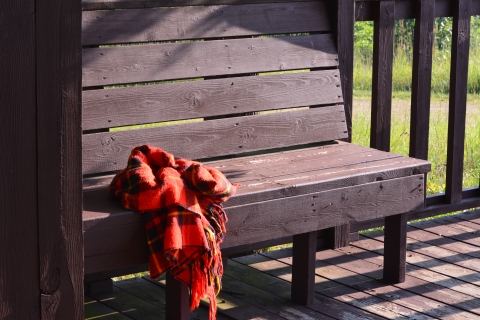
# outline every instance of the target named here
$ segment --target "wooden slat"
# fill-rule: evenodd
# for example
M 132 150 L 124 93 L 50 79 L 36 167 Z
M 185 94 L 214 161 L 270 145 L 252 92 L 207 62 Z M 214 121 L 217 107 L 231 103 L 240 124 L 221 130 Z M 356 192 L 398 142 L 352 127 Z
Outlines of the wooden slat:
M 165 84 L 102 90 L 91 90 L 83 92 L 83 130 L 87 130 L 165 121 L 208 117 L 236 113 L 242 113 L 274 109 L 280 109 L 304 106 L 342 103 L 340 83 L 338 69 L 290 74 L 283 74 L 264 76 L 260 77 L 256 76 Z
M 126 162 L 133 147 L 144 144 L 149 144 L 162 148 L 178 157 L 199 159 L 204 158 L 272 148 L 276 148 L 342 138 L 346 136 L 343 105 L 299 111 L 214 120 L 188 124 L 137 130 L 93 134 L 84 136 L 83 143 L 83 170 L 84 174 L 117 170 L 125 167 Z
M 370 184 L 283 199 L 235 207 L 225 208 L 229 219 L 227 227 L 229 233 L 221 247 L 225 248 L 322 229 L 341 224 L 368 219 L 375 212 L 379 216 L 412 210 L 423 203 L 423 192 L 417 186 L 423 182 L 423 175 L 417 175 L 411 177 L 371 183 Z M 95 228 L 85 225 L 85 273 L 90 273 L 145 263 L 147 259 L 147 250 L 144 235 L 144 224 L 142 216 L 134 213 L 125 213 L 118 218 L 122 223 L 115 222 L 115 216 L 97 219 Z
M 324 67 L 334 67 L 338 65 L 338 60 L 332 35 L 326 34 L 313 35 L 303 36 L 256 38 L 178 43 L 164 43 L 164 44 L 83 49 L 83 66 L 82 83 L 84 87 L 188 78 L 261 72 Z
M 347 1 L 337 0 L 337 14 L 336 18 L 337 24 L 336 33 L 339 62 L 339 67 L 341 75 L 342 84 L 342 88 L 345 110 L 347 129 L 349 136 L 348 141 L 351 142 L 352 136 L 352 124 L 353 102 L 353 62 L 354 42 L 355 7 L 355 1 Z
M 81 5 L 79 1 L 66 2 L 61 0 L 43 2 L 35 7 L 37 68 L 37 126 L 38 136 L 37 140 L 38 168 L 38 201 L 40 284 L 42 319 L 83 319 L 83 243 L 81 214 L 82 210 L 81 165 Z
M 376 4 L 374 28 L 373 70 L 372 89 L 372 105 L 370 147 L 385 151 L 390 151 L 391 114 L 392 94 L 393 47 L 394 41 L 394 23 L 395 1 L 390 0 L 388 1 L 380 1 Z
M 0 164 L 0 248 L 2 255 L 0 262 L 0 319 L 40 319 L 39 270 L 38 256 L 39 252 L 37 201 L 37 156 L 35 151 L 37 147 L 36 138 L 36 87 L 35 20 L 33 16 L 36 1 L 0 1 L 0 57 Z
M 392 286 L 386 286 L 382 283 L 377 284 L 367 281 L 357 282 L 353 285 L 357 290 L 369 292 L 374 291 L 377 296 L 388 301 L 402 305 L 412 309 L 416 311 L 415 316 L 419 316 L 436 319 L 441 318 L 456 319 L 470 319 L 473 315 L 460 309 L 459 306 L 453 304 L 452 300 L 458 301 L 459 293 L 447 288 L 448 280 L 443 285 L 440 280 L 440 285 L 436 284 L 438 278 L 435 279 L 436 274 L 430 270 L 408 265 L 408 273 L 406 282 Z M 372 248 L 372 240 L 363 240 L 352 244 L 356 247 L 352 246 L 334 251 L 325 251 L 317 253 L 317 259 L 323 259 L 332 265 L 327 266 L 326 270 L 339 266 L 351 272 L 363 274 L 373 279 L 378 279 L 378 275 L 381 275 L 382 256 L 375 252 L 364 251 Z M 376 251 L 381 251 L 383 243 L 374 241 Z M 467 301 L 475 297 L 463 295 L 463 299 Z M 434 278 L 427 280 L 426 274 Z
M 447 157 L 446 188 L 445 194 L 448 203 L 459 203 L 462 199 L 463 164 L 464 158 L 464 148 L 466 117 L 467 87 L 470 38 L 471 0 L 459 0 L 455 5 L 455 9 L 452 33 L 452 48 L 451 61 L 450 88 L 448 136 Z
M 232 0 L 82 0 L 82 10 L 94 10 L 117 9 L 151 8 L 156 7 L 166 7 L 189 6 L 221 5 L 245 3 L 257 4 L 260 3 L 268 3 L 301 2 L 306 0 L 250 0 L 246 1 Z
M 317 191 L 321 191 L 372 182 L 378 180 L 386 180 L 406 176 L 413 174 L 426 172 L 431 168 L 429 164 L 413 158 L 405 158 L 377 151 L 377 154 L 368 152 L 362 153 L 350 153 L 339 147 L 334 148 L 309 149 L 311 151 L 320 150 L 318 157 L 311 160 L 312 164 L 316 162 L 323 163 L 316 169 L 311 169 L 307 166 L 298 166 L 294 164 L 295 157 L 301 158 L 306 152 L 302 150 L 290 153 L 277 154 L 279 158 L 287 156 L 291 158 L 292 162 L 287 161 L 283 163 L 270 162 L 271 166 L 277 167 L 279 174 L 285 168 L 291 168 L 291 175 L 275 175 L 274 171 L 271 177 L 263 174 L 264 167 L 258 167 L 252 164 L 248 165 L 232 158 L 230 163 L 225 162 L 220 166 L 213 166 L 227 173 L 228 179 L 233 182 L 242 182 L 237 194 L 226 203 L 226 207 L 239 205 L 243 203 L 269 200 L 289 196 L 293 196 Z M 93 191 L 88 193 L 84 215 L 84 219 L 91 219 L 85 215 L 89 212 L 93 212 L 91 218 L 97 217 L 101 212 L 119 213 L 123 211 L 120 206 L 114 212 L 110 200 L 105 190 L 114 176 L 112 175 L 102 177 L 85 179 L 87 184 L 93 183 L 85 189 Z M 254 161 L 263 162 L 266 157 L 246 157 Z M 247 180 L 241 179 L 244 175 L 251 177 Z M 233 168 L 240 166 L 238 172 Z M 332 161 L 325 161 L 332 156 Z M 350 161 L 358 157 L 357 161 Z
M 82 39 L 83 45 L 91 45 L 139 42 L 145 42 L 188 39 L 202 39 L 241 36 L 250 36 L 266 34 L 277 34 L 332 31 L 329 16 L 325 1 L 319 2 L 308 2 L 269 4 L 253 4 L 226 6 L 167 8 L 127 10 L 93 11 L 84 12 L 82 16 Z
M 418 1 L 416 16 L 414 40 L 413 63 L 411 110 L 410 137 L 410 147 L 409 156 L 426 160 L 428 157 L 429 120 L 430 116 L 430 98 L 431 86 L 432 64 L 432 55 L 434 36 L 433 32 L 434 24 L 435 0 Z
M 382 318 L 393 319 L 415 314 L 412 310 L 397 304 L 393 304 L 376 297 L 375 292 L 361 292 L 355 288 L 355 284 L 364 282 L 370 279 L 360 274 L 356 274 L 328 264 L 321 260 L 330 260 L 319 256 L 319 252 L 317 252 L 317 260 L 315 264 L 315 271 L 317 275 L 315 279 L 316 284 L 314 289 L 317 293 L 316 298 L 320 295 L 330 297 L 338 301 L 344 302 L 347 306 L 356 307 L 361 312 L 367 312 L 369 316 L 364 316 L 357 314 L 349 314 L 347 307 L 341 308 L 346 312 L 337 318 L 341 319 L 361 319 L 365 318 L 372 319 Z M 265 253 L 263 256 L 273 260 L 252 264 L 253 268 L 258 269 L 288 281 L 289 269 L 284 264 L 291 265 L 291 254 L 286 250 L 277 250 L 277 251 Z M 333 252 L 330 250 L 320 252 L 323 253 L 328 253 Z
M 291 234 L 298 234 L 331 227 L 347 223 L 366 220 L 381 216 L 392 215 L 417 209 L 423 204 L 423 175 L 416 175 L 410 177 L 395 179 L 346 188 L 275 200 L 235 207 L 226 208 L 229 219 L 229 235 L 222 245 L 226 247 L 287 236 Z

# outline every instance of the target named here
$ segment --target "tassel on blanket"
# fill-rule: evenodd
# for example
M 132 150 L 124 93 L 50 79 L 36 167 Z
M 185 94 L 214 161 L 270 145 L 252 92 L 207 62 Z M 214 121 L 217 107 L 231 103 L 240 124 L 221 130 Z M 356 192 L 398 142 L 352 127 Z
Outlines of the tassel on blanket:
M 168 269 L 175 278 L 188 284 L 191 290 L 191 309 L 198 307 L 201 298 L 207 297 L 210 301 L 209 319 L 214 320 L 216 312 L 216 298 L 221 288 L 221 280 L 223 269 L 220 246 L 226 231 L 225 224 L 227 218 L 221 204 L 236 192 L 237 185 L 230 184 L 223 174 L 218 170 L 204 166 L 198 162 L 182 159 L 176 159 L 170 154 L 158 148 L 145 145 L 133 149 L 129 158 L 127 167 L 118 173 L 111 182 L 109 191 L 119 198 L 124 207 L 144 214 L 149 254 L 150 276 L 155 279 Z

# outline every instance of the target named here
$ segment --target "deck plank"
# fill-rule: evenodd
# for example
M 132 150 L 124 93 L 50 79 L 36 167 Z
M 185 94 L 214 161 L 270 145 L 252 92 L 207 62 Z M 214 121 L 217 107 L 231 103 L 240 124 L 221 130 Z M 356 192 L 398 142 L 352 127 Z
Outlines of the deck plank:
M 292 249 L 287 249 L 235 258 L 230 260 L 223 279 L 223 290 L 217 298 L 218 308 L 217 319 L 326 319 L 415 319 L 419 320 L 442 319 L 480 319 L 480 263 L 480 243 L 478 235 L 480 230 L 480 212 L 466 212 L 455 216 L 413 223 L 408 226 L 407 241 L 407 273 L 405 283 L 388 284 L 381 281 L 383 265 L 383 231 L 375 231 L 363 234 L 360 239 L 343 248 L 319 251 L 316 255 L 315 301 L 309 308 L 290 301 Z M 164 283 L 143 278 L 135 278 L 114 283 L 114 292 L 85 296 L 85 319 L 163 319 L 165 299 Z M 209 316 L 204 300 L 201 306 L 191 315 L 191 319 L 205 319 Z

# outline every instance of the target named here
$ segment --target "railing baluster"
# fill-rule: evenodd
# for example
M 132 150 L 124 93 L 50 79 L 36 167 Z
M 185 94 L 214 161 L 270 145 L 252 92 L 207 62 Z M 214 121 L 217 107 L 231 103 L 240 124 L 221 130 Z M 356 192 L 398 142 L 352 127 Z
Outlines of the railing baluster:
M 377 2 L 375 14 L 374 29 L 373 73 L 372 88 L 372 122 L 370 142 L 371 147 L 385 151 L 390 151 L 391 112 L 392 98 L 392 78 L 393 60 L 394 26 L 395 1 L 391 0 Z
M 447 160 L 446 193 L 446 199 L 448 203 L 459 203 L 462 199 L 462 191 L 463 169 L 466 114 L 467 85 L 470 36 L 471 0 L 456 0 L 455 5 L 454 12 L 452 36 L 452 49 L 451 64 L 450 87 L 449 112 L 448 135 Z
M 355 6 L 355 1 L 348 1 L 336 0 L 337 8 L 336 12 L 337 16 L 337 34 L 337 45 L 339 60 L 339 66 L 341 77 L 342 88 L 347 126 L 348 134 L 348 141 L 351 142 L 352 138 L 352 128 L 353 82 L 353 63 L 354 41 Z
M 428 156 L 429 127 L 431 88 L 432 60 L 432 53 L 434 37 L 433 30 L 434 26 L 435 0 L 417 0 L 417 5 L 415 26 L 413 59 L 412 86 L 411 111 L 410 136 L 410 147 L 409 156 L 426 160 Z

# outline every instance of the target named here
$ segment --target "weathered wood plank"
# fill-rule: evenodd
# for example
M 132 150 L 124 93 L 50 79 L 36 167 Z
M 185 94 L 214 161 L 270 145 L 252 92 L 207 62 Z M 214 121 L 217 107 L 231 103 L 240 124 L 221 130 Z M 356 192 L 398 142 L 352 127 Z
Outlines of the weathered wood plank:
M 230 207 L 226 209 L 229 219 L 229 235 L 224 241 L 223 246 L 226 247 L 275 238 L 279 238 L 293 234 L 298 234 L 331 227 L 356 221 L 361 221 L 383 216 L 406 212 L 417 209 L 423 205 L 423 175 L 416 175 L 410 177 L 395 179 L 317 193 L 256 203 L 235 207 Z
M 201 7 L 187 7 L 123 10 L 93 11 L 84 12 L 82 16 L 82 45 L 91 45 L 125 43 L 132 43 L 173 40 L 219 38 L 241 36 L 250 36 L 266 34 L 277 34 L 319 32 L 332 31 L 325 0 L 320 2 L 276 3 L 268 4 L 253 4 Z
M 287 162 L 280 164 L 276 162 L 266 164 L 277 167 L 279 174 L 263 175 L 264 168 L 255 166 L 250 163 L 242 167 L 242 161 L 236 162 L 234 158 L 230 163 L 224 162 L 224 166 L 215 166 L 227 173 L 228 179 L 233 182 L 242 182 L 237 194 L 226 203 L 226 207 L 252 202 L 264 201 L 283 197 L 299 195 L 316 191 L 322 191 L 367 183 L 379 180 L 386 180 L 421 173 L 429 169 L 429 165 L 412 158 L 404 158 L 386 154 L 382 155 L 367 153 L 352 153 L 344 152 L 342 156 L 325 148 L 316 161 L 320 164 L 325 161 L 331 166 L 321 165 L 317 169 L 301 166 L 295 166 Z M 85 179 L 85 183 L 90 191 L 86 193 L 84 221 L 95 217 L 101 218 L 102 212 L 114 214 L 123 212 L 120 206 L 112 206 L 112 200 L 107 195 L 105 190 L 114 176 L 110 175 L 97 178 Z M 291 167 L 291 175 L 281 175 L 281 169 Z M 302 156 L 298 153 L 291 153 L 291 159 Z M 251 157 L 256 161 L 261 162 L 262 158 Z M 372 161 L 362 160 L 362 156 L 369 160 L 373 157 Z M 238 171 L 233 170 L 236 165 L 240 167 Z M 325 159 L 332 157 L 333 162 Z M 278 154 L 280 158 L 286 154 Z M 357 158 L 357 162 L 349 160 Z M 249 179 L 241 179 L 245 176 Z
M 94 90 L 84 91 L 82 96 L 83 100 L 83 130 L 87 130 L 123 126 L 146 123 L 199 118 L 222 115 L 232 114 L 315 105 L 334 104 L 343 103 L 338 70 L 319 71 L 273 75 L 259 77 L 257 76 L 153 85 L 103 90 Z
M 150 45 L 128 46 L 101 48 L 83 48 L 82 86 L 86 87 L 128 83 L 144 82 L 225 75 L 324 67 L 335 67 L 339 64 L 334 43 L 330 34 L 313 35 L 285 37 L 251 38 L 228 40 L 169 43 Z
M 227 273 L 242 281 L 289 300 L 290 294 L 291 268 L 288 264 L 277 261 L 261 255 L 253 255 L 232 259 L 236 262 L 240 272 L 235 270 L 234 274 L 227 269 Z M 315 277 L 316 289 L 323 294 L 316 293 L 314 303 L 309 308 L 323 313 L 337 319 L 363 319 L 376 320 L 384 318 L 357 308 L 350 304 L 354 304 L 354 299 L 343 302 L 338 298 L 339 294 L 336 288 L 341 287 L 337 284 L 332 284 L 332 290 L 321 291 L 321 286 L 326 280 L 317 276 Z M 248 275 L 248 266 L 260 271 L 255 278 Z M 230 265 L 235 265 L 232 261 Z
M 364 276 L 343 271 L 339 268 L 325 268 L 325 263 L 317 260 L 315 264 L 315 272 L 319 274 L 315 278 L 316 299 L 321 294 L 360 309 L 361 311 L 369 313 L 369 318 L 384 317 L 394 319 L 404 315 L 413 314 L 412 310 L 390 303 L 384 301 L 367 292 L 361 292 L 349 286 L 353 283 L 361 282 L 370 280 Z M 292 262 L 291 253 L 286 250 L 279 250 L 263 254 L 265 259 L 277 259 L 275 260 L 267 260 L 260 263 L 249 264 L 256 269 L 278 277 L 285 280 L 290 281 L 290 266 Z M 335 281 L 330 280 L 334 277 Z M 345 281 L 349 284 L 344 285 Z M 283 269 L 279 267 L 283 265 Z M 263 260 L 255 259 L 259 261 Z
M 40 319 L 39 253 L 37 199 L 37 184 L 36 125 L 36 86 L 35 19 L 33 13 L 35 9 L 35 1 L 0 1 L 0 8 L 0 84 L 0 213 L 0 248 L 2 255 L 0 262 L 0 319 Z
M 165 319 L 165 314 L 164 309 L 161 308 L 144 300 L 140 299 L 133 295 L 115 286 L 114 287 L 112 292 L 97 294 L 92 294 L 89 296 L 122 314 L 125 315 L 131 319 L 140 320 L 150 320 Z
M 84 299 L 85 300 L 84 309 L 84 320 L 91 320 L 100 318 L 104 317 L 108 317 L 109 320 L 127 320 L 132 319 L 107 306 L 93 299 L 86 296 Z
M 408 237 L 417 241 L 420 241 L 429 245 L 455 252 L 477 259 L 480 259 L 480 251 L 478 250 L 478 246 L 466 243 L 450 238 L 445 237 L 438 233 L 426 231 L 422 229 L 423 226 L 417 223 L 409 225 L 408 230 Z
M 229 218 L 228 227 L 228 235 L 222 244 L 224 248 L 318 230 L 349 222 L 353 220 L 359 221 L 370 218 L 376 211 L 378 215 L 393 214 L 410 210 L 423 203 L 423 192 L 418 190 L 418 186 L 423 180 L 423 174 L 407 178 L 378 182 L 361 186 L 281 199 L 276 201 L 270 201 L 242 206 L 225 208 Z M 97 228 L 92 228 L 84 233 L 85 245 L 85 273 L 89 273 L 144 263 L 147 261 L 147 250 L 144 238 L 143 219 L 141 215 L 128 212 L 124 214 L 116 214 L 111 216 L 107 212 L 103 218 L 92 219 L 91 224 Z M 114 239 L 114 242 L 102 240 L 101 239 Z M 392 194 L 397 196 L 392 200 Z M 279 206 L 283 210 L 276 210 Z M 109 224 L 113 220 L 114 224 Z
M 430 114 L 430 98 L 431 86 L 432 64 L 432 55 L 434 36 L 433 32 L 434 24 L 435 0 L 418 1 L 417 4 L 414 41 L 413 61 L 411 109 L 410 136 L 409 156 L 426 160 L 428 156 L 429 122 Z
M 306 0 L 250 0 L 246 1 L 232 0 L 82 0 L 82 6 L 83 10 L 94 10 L 117 9 L 149 8 L 158 7 L 194 6 L 215 5 L 240 4 L 248 3 L 255 4 L 267 3 L 302 2 Z
M 167 319 L 189 320 L 190 316 L 190 301 L 189 288 L 187 284 L 180 281 L 176 280 L 170 272 L 167 272 L 166 278 L 165 299 L 165 315 Z
M 390 0 L 376 2 L 374 32 L 373 65 L 372 94 L 371 129 L 370 142 L 370 146 L 379 150 L 390 151 L 391 112 L 392 96 L 393 49 L 394 41 L 394 27 L 395 1 Z
M 346 134 L 343 105 L 288 112 L 213 120 L 195 123 L 136 130 L 132 130 L 84 135 L 83 142 L 83 174 L 112 171 L 120 169 L 124 167 L 132 149 L 136 146 L 146 144 L 157 146 L 173 154 L 177 157 L 198 159 L 268 149 L 286 147 L 298 144 L 305 144 L 344 138 Z
M 38 201 L 40 284 L 42 319 L 83 319 L 83 243 L 81 214 L 82 210 L 81 165 L 81 3 L 77 1 L 59 1 L 38 2 L 35 9 L 37 69 L 37 126 L 38 184 Z
M 470 40 L 471 0 L 460 0 L 455 3 L 452 34 L 452 51 L 451 58 L 450 87 L 448 137 L 447 155 L 446 188 L 445 195 L 448 203 L 459 203 L 462 199 L 463 164 L 464 158 L 464 148 L 466 117 L 466 109 L 468 70 Z
M 353 287 L 363 291 L 371 292 L 385 300 L 394 302 L 401 305 L 415 310 L 424 316 L 437 318 L 460 319 L 468 319 L 476 316 L 471 314 L 469 308 L 478 308 L 478 302 L 472 301 L 474 297 L 448 289 L 437 284 L 416 278 L 415 276 L 424 270 L 413 266 L 409 266 L 409 275 L 407 275 L 405 282 L 390 286 L 380 283 L 376 285 L 371 281 L 359 281 L 354 284 Z M 381 275 L 382 264 L 382 257 L 371 252 L 363 250 L 362 248 L 366 240 L 362 240 L 349 247 L 340 249 L 335 252 L 331 251 L 320 252 L 317 254 L 318 258 L 328 262 L 327 271 L 331 268 L 335 269 L 340 267 L 355 273 L 362 273 L 373 279 Z M 359 247 L 355 246 L 360 243 Z
M 441 262 L 440 265 L 436 259 L 425 259 L 430 262 L 423 265 L 417 265 L 416 261 L 419 255 L 410 251 L 407 251 L 407 274 L 428 282 L 434 283 L 442 287 L 474 297 L 478 298 L 480 295 L 477 285 L 468 282 L 463 279 L 458 279 L 445 273 L 449 271 L 445 267 L 441 267 Z M 372 251 L 378 255 L 367 260 L 372 261 L 376 261 L 377 264 L 382 264 L 383 258 L 381 255 L 383 252 L 383 243 L 373 239 L 364 240 L 361 236 L 361 240 L 353 245 L 369 251 Z M 433 266 L 437 265 L 437 270 L 433 270 L 429 269 L 429 264 Z M 442 269 L 446 272 L 437 272 Z M 400 286 L 403 284 L 398 284 L 395 286 Z M 412 258 L 412 262 L 411 264 L 410 258 Z

